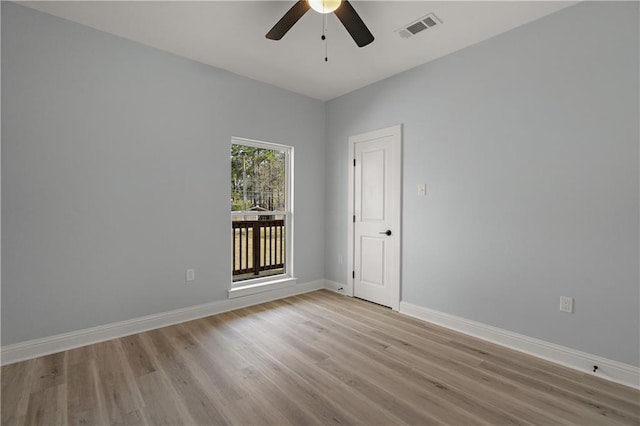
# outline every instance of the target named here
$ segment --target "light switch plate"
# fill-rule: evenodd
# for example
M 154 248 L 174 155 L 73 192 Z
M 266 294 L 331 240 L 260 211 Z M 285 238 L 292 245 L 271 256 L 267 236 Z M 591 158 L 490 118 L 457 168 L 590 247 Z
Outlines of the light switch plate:
M 195 270 L 193 269 L 187 269 L 186 272 L 186 281 L 194 281 L 195 279 Z

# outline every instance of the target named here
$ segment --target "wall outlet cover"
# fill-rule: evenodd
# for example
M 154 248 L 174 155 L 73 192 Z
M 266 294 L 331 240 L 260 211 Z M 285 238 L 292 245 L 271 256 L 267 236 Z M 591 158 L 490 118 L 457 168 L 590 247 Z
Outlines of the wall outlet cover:
M 573 313 L 573 298 L 564 296 L 560 296 L 560 311 L 563 312 Z

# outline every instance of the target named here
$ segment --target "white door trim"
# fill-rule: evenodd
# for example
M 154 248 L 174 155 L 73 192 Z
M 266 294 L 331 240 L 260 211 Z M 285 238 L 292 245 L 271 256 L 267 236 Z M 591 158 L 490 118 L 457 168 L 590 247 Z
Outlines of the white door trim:
M 355 144 L 362 141 L 389 136 L 393 136 L 393 148 L 395 157 L 399 160 L 392 163 L 394 170 L 392 175 L 398 176 L 398 181 L 393 183 L 396 188 L 392 202 L 392 213 L 398 226 L 394 233 L 398 237 L 393 239 L 393 245 L 395 272 L 392 285 L 394 296 L 390 307 L 397 312 L 400 308 L 401 286 L 401 252 L 402 218 L 401 212 L 402 198 L 402 125 L 398 124 L 393 126 L 349 137 L 348 154 L 348 197 L 347 236 L 348 240 L 347 261 L 348 284 L 345 293 L 349 296 L 354 297 L 354 280 L 353 276 L 354 266 L 355 229 L 353 220 L 355 212 L 355 179 L 354 172 Z

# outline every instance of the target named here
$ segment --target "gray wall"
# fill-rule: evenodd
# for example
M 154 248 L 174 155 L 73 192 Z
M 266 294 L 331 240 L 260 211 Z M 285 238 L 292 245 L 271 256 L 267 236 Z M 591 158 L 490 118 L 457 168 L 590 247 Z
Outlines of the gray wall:
M 226 298 L 230 283 L 229 150 L 232 135 L 295 146 L 296 275 L 302 283 L 324 278 L 324 103 L 313 100 L 7 2 L 2 2 L 2 345 L 9 344 Z M 196 283 L 185 285 L 186 267 L 196 268 Z
M 348 272 L 337 261 L 347 251 L 347 139 L 351 135 L 399 123 L 404 123 L 403 188 L 403 233 L 402 300 L 630 364 L 639 365 L 639 210 L 638 3 L 584 3 L 329 102 L 327 108 L 326 209 L 325 278 L 346 284 Z M 575 314 L 559 313 L 560 295 L 575 297 Z M 426 182 L 428 195 L 419 198 L 416 185 Z

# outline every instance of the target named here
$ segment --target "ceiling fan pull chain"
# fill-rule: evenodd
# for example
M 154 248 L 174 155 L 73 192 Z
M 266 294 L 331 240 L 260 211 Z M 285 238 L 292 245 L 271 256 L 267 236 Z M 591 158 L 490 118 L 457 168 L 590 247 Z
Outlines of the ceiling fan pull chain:
M 325 49 L 325 62 L 328 62 L 328 42 L 326 38 L 326 33 L 328 30 L 327 17 L 326 13 L 324 16 L 323 14 L 323 31 L 322 40 L 324 41 Z

